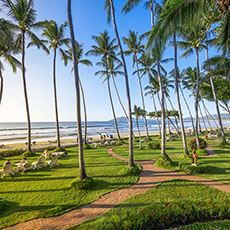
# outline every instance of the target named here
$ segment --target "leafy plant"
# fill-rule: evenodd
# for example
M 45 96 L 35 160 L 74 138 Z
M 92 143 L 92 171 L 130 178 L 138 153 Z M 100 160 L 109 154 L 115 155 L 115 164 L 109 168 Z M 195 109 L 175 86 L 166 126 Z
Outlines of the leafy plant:
M 199 138 L 200 148 L 201 149 L 206 149 L 207 147 L 207 142 L 203 139 Z M 195 138 L 191 140 L 189 144 L 190 148 L 193 149 L 197 149 L 197 145 L 196 140 Z

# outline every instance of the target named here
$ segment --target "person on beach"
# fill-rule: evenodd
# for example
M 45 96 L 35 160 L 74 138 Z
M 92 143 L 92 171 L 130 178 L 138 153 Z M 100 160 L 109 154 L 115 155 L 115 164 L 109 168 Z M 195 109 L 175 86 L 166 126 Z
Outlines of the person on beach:
M 44 159 L 49 159 L 50 158 L 50 154 L 48 150 L 45 150 L 42 155 L 46 158 Z
M 192 153 L 192 165 L 197 166 L 197 162 L 198 156 L 196 152 L 196 148 L 193 148 Z
M 4 161 L 3 170 L 2 177 L 6 176 L 7 175 L 14 176 L 14 171 L 10 160 L 8 159 L 5 163 Z

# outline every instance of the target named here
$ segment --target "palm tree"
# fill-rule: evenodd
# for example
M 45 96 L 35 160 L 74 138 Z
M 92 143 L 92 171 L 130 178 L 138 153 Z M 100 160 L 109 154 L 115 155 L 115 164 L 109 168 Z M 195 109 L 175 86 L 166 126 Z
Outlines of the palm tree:
M 156 64 L 157 69 L 158 77 L 160 92 L 160 96 L 161 114 L 161 120 L 162 118 L 161 127 L 161 153 L 162 157 L 167 158 L 168 158 L 168 155 L 166 153 L 166 128 L 165 119 L 166 115 L 165 110 L 165 96 L 163 83 L 162 78 L 163 74 L 162 72 L 163 68 L 160 64 L 165 62 L 165 60 L 163 60 L 163 55 L 165 48 L 165 41 L 162 39 L 157 39 L 157 43 L 156 41 L 154 48 L 153 46 L 152 53 L 153 59 Z
M 80 180 L 87 178 L 86 170 L 85 168 L 84 155 L 83 142 L 82 133 L 81 118 L 81 114 L 80 95 L 80 83 L 79 85 L 80 79 L 78 65 L 77 57 L 76 52 L 74 52 L 76 49 L 75 36 L 73 24 L 72 15 L 72 2 L 71 0 L 67 0 L 67 8 L 68 22 L 70 31 L 71 43 L 73 54 L 72 52 L 73 60 L 73 67 L 75 84 L 76 94 L 76 100 L 77 120 L 77 125 L 78 137 L 79 157 L 79 164 Z
M 141 108 L 136 106 L 135 104 L 134 106 L 133 113 L 131 113 L 135 116 L 137 129 L 138 130 L 139 140 L 139 146 L 140 150 L 142 147 L 142 143 L 140 130 L 139 123 L 139 117 L 143 117 L 146 116 L 146 111 L 142 109 Z
M 207 54 L 207 59 L 203 67 L 207 72 L 207 76 L 209 77 L 211 88 L 213 98 L 215 102 L 218 118 L 220 130 L 222 138 L 222 142 L 225 143 L 226 143 L 226 139 L 224 130 L 221 117 L 219 106 L 219 104 L 216 93 L 216 89 L 214 83 L 215 76 L 216 77 L 221 75 L 225 77 L 226 77 L 230 76 L 227 70 L 230 68 L 226 68 L 229 62 L 229 61 L 222 57 L 214 57 L 209 59 L 208 55 Z
M 15 45 L 15 37 L 13 36 L 13 32 L 10 24 L 6 21 L 2 19 L 0 19 L 0 36 L 1 40 L 0 45 L 0 105 L 1 105 L 3 93 L 4 85 L 4 79 L 3 75 L 4 67 L 4 62 L 7 62 L 12 68 L 13 72 L 16 72 L 17 68 L 17 67 L 21 67 L 21 63 L 13 56 L 18 53 L 19 50 L 18 49 Z
M 129 31 L 129 33 L 128 37 L 124 37 L 123 40 L 126 45 L 128 49 L 124 52 L 127 55 L 133 55 L 133 66 L 137 65 L 136 66 L 136 72 L 134 73 L 137 73 L 140 90 L 141 95 L 142 103 L 143 110 L 145 110 L 145 103 L 143 89 L 141 80 L 141 76 L 139 71 L 138 60 L 138 54 L 140 54 L 144 52 L 144 47 L 141 43 L 141 39 L 139 38 L 138 37 L 138 33 L 137 33 L 133 31 Z M 148 126 L 146 116 L 144 118 L 146 134 L 147 138 L 149 138 Z
M 203 40 L 205 36 L 204 30 L 204 26 L 202 24 L 198 25 L 199 21 L 198 23 L 191 25 L 186 25 L 188 26 L 183 29 L 182 35 L 184 39 L 184 41 L 180 41 L 178 42 L 178 46 L 185 51 L 182 55 L 182 57 L 186 57 L 190 55 L 195 51 L 196 57 L 196 75 L 195 94 L 193 95 L 196 95 L 195 100 L 195 130 L 196 138 L 197 148 L 200 148 L 199 137 L 198 127 L 199 123 L 198 109 L 199 103 L 200 87 L 199 89 L 200 77 L 200 68 L 199 51 L 205 47 Z
M 55 21 L 51 20 L 52 21 L 46 21 L 40 24 L 43 24 L 43 31 L 42 36 L 48 39 L 44 41 L 44 43 L 49 45 L 49 49 L 53 51 L 53 87 L 54 99 L 55 111 L 56 125 L 57 143 L 57 147 L 59 148 L 61 147 L 60 136 L 59 124 L 58 105 L 57 93 L 56 78 L 56 66 L 57 52 L 63 53 L 64 52 L 62 48 L 64 46 L 68 45 L 69 41 L 69 39 L 65 37 L 65 30 L 67 26 L 67 23 L 61 24 L 59 27 L 58 25 Z
M 120 37 L 117 26 L 116 19 L 114 4 L 113 0 L 105 0 L 105 9 L 107 13 L 108 22 L 111 22 L 111 19 L 113 24 L 115 34 L 120 52 L 121 60 L 123 67 L 124 71 L 125 83 L 127 96 L 128 104 L 129 125 L 129 167 L 133 167 L 134 166 L 133 147 L 133 132 L 132 115 L 131 100 L 129 84 L 128 72 L 127 69 L 126 62 L 122 46 Z
M 21 56 L 22 70 L 22 77 L 24 94 L 26 109 L 27 118 L 28 132 L 28 139 L 27 148 L 28 152 L 31 152 L 31 123 L 29 105 L 26 78 L 26 67 L 25 63 L 26 49 L 26 36 L 27 36 L 35 43 L 39 49 L 40 47 L 45 48 L 38 38 L 32 31 L 33 28 L 37 28 L 38 24 L 35 23 L 36 19 L 36 12 L 34 9 L 34 1 L 32 0 L 14 0 L 16 1 L 8 0 L 2 0 L 2 5 L 5 10 L 7 15 L 9 16 L 12 21 L 14 28 L 19 34 L 18 33 L 18 38 L 16 42 L 20 47 Z
M 145 0 L 144 7 L 149 10 L 150 10 L 151 14 L 151 25 L 153 29 L 155 25 L 155 17 L 159 14 L 161 9 L 161 5 L 155 0 L 147 0 L 146 2 Z M 124 6 L 122 11 L 126 13 L 128 13 L 134 7 L 142 1 L 143 0 L 127 0 Z
M 88 127 L 87 111 L 85 95 L 83 86 L 81 80 L 79 81 L 82 98 L 84 113 L 84 144 L 87 145 L 87 125 Z M 83 58 L 84 51 L 83 50 L 83 45 L 79 44 L 76 40 L 75 43 L 76 51 L 77 63 L 80 64 L 87 66 L 92 66 L 92 65 L 91 61 L 85 58 Z M 68 61 L 73 61 L 73 53 L 72 48 L 69 44 L 68 46 L 68 49 L 63 52 L 61 52 L 62 59 L 64 60 L 65 65 L 69 64 L 68 63 Z
M 113 115 L 114 119 L 115 127 L 117 134 L 118 138 L 121 140 L 120 134 L 119 132 L 118 125 L 112 98 L 110 82 L 110 79 L 114 73 L 113 72 L 114 65 L 114 61 L 120 61 L 116 58 L 116 54 L 117 46 L 115 43 L 116 40 L 114 39 L 111 40 L 107 31 L 104 31 L 102 34 L 101 32 L 99 36 L 93 36 L 93 38 L 97 45 L 93 45 L 91 50 L 90 50 L 85 54 L 89 55 L 100 56 L 102 61 L 96 64 L 104 68 L 96 73 L 96 75 L 100 75 L 104 77 L 105 75 L 105 80 L 107 83 L 108 91 Z

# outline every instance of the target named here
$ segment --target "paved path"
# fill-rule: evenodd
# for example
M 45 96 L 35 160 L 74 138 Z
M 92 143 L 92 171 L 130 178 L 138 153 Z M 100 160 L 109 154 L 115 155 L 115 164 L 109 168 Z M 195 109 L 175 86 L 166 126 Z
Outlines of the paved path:
M 89 220 L 103 215 L 116 206 L 125 200 L 138 194 L 142 194 L 149 190 L 161 182 L 175 179 L 179 179 L 196 181 L 202 184 L 214 187 L 217 189 L 228 192 L 230 192 L 230 185 L 223 184 L 210 180 L 201 178 L 196 176 L 192 176 L 182 173 L 175 172 L 157 167 L 153 165 L 153 161 L 141 161 L 137 162 L 142 165 L 142 171 L 139 179 L 137 183 L 127 188 L 121 189 L 110 193 L 103 196 L 90 204 L 84 206 L 78 209 L 70 211 L 66 213 L 56 217 L 36 219 L 7 228 L 7 230 L 63 230 L 77 225 L 85 222 Z M 108 153 L 112 156 L 123 161 L 127 161 L 127 159 L 114 153 L 112 149 L 108 149 Z

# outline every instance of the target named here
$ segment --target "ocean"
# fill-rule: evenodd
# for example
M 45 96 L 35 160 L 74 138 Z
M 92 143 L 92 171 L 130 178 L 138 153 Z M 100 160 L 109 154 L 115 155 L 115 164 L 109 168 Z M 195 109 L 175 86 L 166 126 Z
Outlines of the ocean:
M 17 123 L 0 123 L 0 144 L 17 143 L 26 142 L 27 134 L 27 123 L 19 122 Z M 55 122 L 32 122 L 32 140 L 35 141 L 51 140 L 55 139 L 56 135 L 56 126 Z M 116 134 L 113 121 L 88 121 L 88 137 L 98 136 L 102 133 L 111 134 Z M 77 131 L 76 122 L 60 122 L 60 130 L 61 138 L 67 138 L 67 139 L 76 137 Z M 150 132 L 154 132 L 158 131 L 157 120 L 148 120 L 148 126 Z M 128 126 L 127 122 L 119 121 L 118 123 L 121 134 L 128 133 Z M 185 128 L 191 128 L 191 123 L 189 120 L 185 120 Z M 223 120 L 224 126 L 226 127 L 230 127 L 230 120 Z M 144 122 L 140 120 L 140 127 L 141 131 L 144 131 Z M 134 131 L 137 132 L 135 121 L 134 123 Z M 212 121 L 212 126 L 215 127 L 215 125 Z M 203 128 L 203 124 L 201 120 L 201 124 Z M 84 129 L 84 122 L 82 126 Z M 172 124 L 171 127 L 173 129 Z

